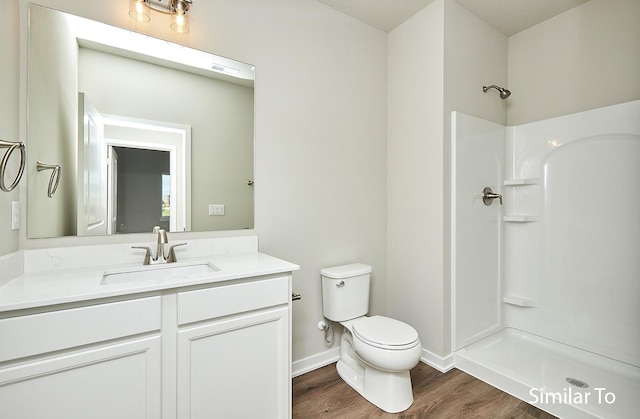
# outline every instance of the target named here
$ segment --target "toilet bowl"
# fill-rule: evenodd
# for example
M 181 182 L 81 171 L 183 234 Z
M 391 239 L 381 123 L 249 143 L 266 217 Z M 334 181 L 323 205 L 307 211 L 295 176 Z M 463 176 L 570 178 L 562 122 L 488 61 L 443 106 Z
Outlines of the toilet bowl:
M 354 340 L 354 351 L 362 361 L 375 367 L 387 371 L 406 371 L 416 366 L 419 360 L 422 350 L 417 332 L 410 326 L 397 320 L 381 316 L 362 317 L 351 322 L 351 331 Z
M 343 380 L 373 404 L 390 413 L 398 413 L 410 407 L 413 402 L 412 388 L 409 370 L 418 364 L 422 351 L 422 347 L 416 330 L 407 324 L 389 317 L 379 316 L 367 317 L 371 267 L 363 264 L 350 264 L 322 270 L 323 302 L 323 312 L 326 318 L 340 323 L 344 328 L 341 339 L 340 358 L 337 364 L 337 372 Z

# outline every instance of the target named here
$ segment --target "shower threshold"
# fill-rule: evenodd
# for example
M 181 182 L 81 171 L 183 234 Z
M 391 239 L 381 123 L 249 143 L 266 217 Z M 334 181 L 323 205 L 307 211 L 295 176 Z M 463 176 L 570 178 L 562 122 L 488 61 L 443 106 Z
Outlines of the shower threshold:
M 627 419 L 636 416 L 640 410 L 640 368 L 554 341 L 511 328 L 506 328 L 454 353 L 454 361 L 456 367 L 512 395 L 554 415 L 564 418 L 612 418 Z

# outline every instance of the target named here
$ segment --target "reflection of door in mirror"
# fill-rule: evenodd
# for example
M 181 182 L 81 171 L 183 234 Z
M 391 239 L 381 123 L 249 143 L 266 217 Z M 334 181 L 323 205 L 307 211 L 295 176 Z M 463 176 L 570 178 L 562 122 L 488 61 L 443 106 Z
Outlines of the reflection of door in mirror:
M 187 125 L 102 114 L 104 126 L 106 148 L 111 153 L 115 150 L 118 156 L 117 166 L 111 169 L 109 177 L 114 204 L 109 204 L 111 213 L 109 219 L 116 225 L 108 230 L 113 234 L 151 232 L 154 226 L 158 225 L 170 232 L 189 231 L 191 220 L 190 200 L 188 193 L 191 187 L 191 128 Z M 155 171 L 146 175 L 153 178 L 153 190 L 159 192 L 145 212 L 138 208 L 136 216 L 125 221 L 124 212 L 135 207 L 142 198 L 141 194 L 129 194 L 128 199 L 135 201 L 130 204 L 126 202 L 125 192 L 123 188 L 127 188 L 129 180 L 123 181 L 122 177 L 134 170 L 142 171 L 146 169 Z M 146 151 L 165 152 L 166 163 L 151 164 L 154 154 Z M 130 221 L 145 213 L 151 215 L 146 221 Z M 165 204 L 164 217 L 161 210 Z M 136 157 L 141 161 L 130 160 Z M 168 190 L 164 195 L 161 190 Z
M 79 161 L 83 162 L 79 172 L 78 184 L 80 188 L 78 195 L 78 215 L 78 235 L 103 235 L 107 233 L 107 178 L 106 151 L 104 139 L 104 126 L 102 118 L 96 109 L 90 102 L 87 96 L 80 92 L 78 96 L 80 122 L 79 127 L 80 133 L 79 137 L 83 139 L 79 152 L 82 157 Z
M 117 207 L 118 201 L 117 197 L 118 191 L 117 192 L 118 170 L 118 155 L 115 147 L 111 146 L 107 146 L 107 156 L 108 164 L 107 168 L 108 172 L 107 192 L 108 216 L 108 226 L 107 228 L 108 234 L 116 234 L 117 222 Z

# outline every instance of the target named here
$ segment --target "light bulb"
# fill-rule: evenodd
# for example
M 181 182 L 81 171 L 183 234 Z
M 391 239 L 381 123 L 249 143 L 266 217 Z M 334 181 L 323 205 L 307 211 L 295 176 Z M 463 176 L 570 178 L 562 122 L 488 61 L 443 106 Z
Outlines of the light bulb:
M 188 18 L 184 10 L 178 8 L 172 16 L 172 23 L 170 26 L 173 31 L 180 33 L 189 33 Z
M 142 0 L 130 0 L 130 9 L 129 14 L 131 18 L 137 21 L 142 22 L 149 22 L 150 18 L 147 4 Z

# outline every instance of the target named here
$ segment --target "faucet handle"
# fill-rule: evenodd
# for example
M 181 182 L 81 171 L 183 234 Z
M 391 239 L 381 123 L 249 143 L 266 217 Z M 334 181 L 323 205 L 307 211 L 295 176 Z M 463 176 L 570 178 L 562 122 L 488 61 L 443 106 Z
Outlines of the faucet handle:
M 188 243 L 181 243 L 177 244 L 171 245 L 169 250 L 169 254 L 165 259 L 167 263 L 172 263 L 177 262 L 177 260 L 174 248 L 179 246 L 183 246 L 187 244 Z
M 499 199 L 499 202 L 501 206 L 503 204 L 502 199 L 502 195 L 497 193 L 493 192 L 492 188 L 486 186 L 483 190 L 482 198 L 483 202 L 486 206 L 490 206 L 493 202 L 494 199 Z
M 151 251 L 150 247 L 140 246 L 132 246 L 132 249 L 141 249 L 146 250 L 145 257 L 143 263 L 143 265 L 149 265 L 151 260 Z

